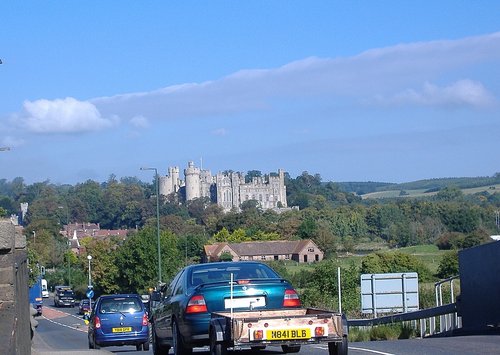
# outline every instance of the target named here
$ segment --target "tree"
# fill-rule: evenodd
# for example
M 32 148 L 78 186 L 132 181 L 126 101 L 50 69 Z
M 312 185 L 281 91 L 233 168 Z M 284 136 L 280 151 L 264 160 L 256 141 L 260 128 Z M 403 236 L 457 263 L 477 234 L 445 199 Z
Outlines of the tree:
M 445 253 L 442 258 L 438 267 L 437 276 L 441 278 L 441 279 L 445 279 L 459 274 L 458 250 L 453 250 Z
M 87 237 L 88 243 L 86 243 L 86 255 L 82 255 L 80 261 L 88 271 L 88 264 L 87 255 L 92 255 L 91 265 L 92 283 L 96 291 L 109 294 L 120 292 L 120 286 L 117 281 L 121 265 L 117 260 L 115 251 L 117 246 L 117 243 L 110 239 L 99 240 L 89 237 Z
M 117 283 L 123 292 L 133 292 L 142 293 L 147 291 L 151 287 L 157 284 L 158 280 L 157 237 L 155 228 L 146 227 L 127 238 L 125 242 L 118 250 L 117 263 L 120 267 Z M 167 231 L 162 231 L 160 238 L 160 247 L 162 259 L 161 265 L 162 271 L 162 281 L 165 282 L 171 278 L 183 264 L 183 255 L 177 248 L 178 242 L 178 238 L 173 234 Z
M 412 255 L 400 252 L 378 252 L 373 254 L 373 253 L 363 257 L 361 267 L 361 274 L 384 273 L 417 272 L 421 281 L 428 281 L 432 280 L 432 275 L 427 266 L 414 256 Z

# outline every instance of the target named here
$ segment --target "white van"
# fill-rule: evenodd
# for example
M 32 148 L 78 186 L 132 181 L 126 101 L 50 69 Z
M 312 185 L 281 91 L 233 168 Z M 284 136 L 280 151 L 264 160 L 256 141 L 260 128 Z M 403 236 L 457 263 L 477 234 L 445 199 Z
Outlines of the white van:
M 47 286 L 47 280 L 43 279 L 41 281 L 41 289 L 42 297 L 44 298 L 48 298 L 49 296 L 49 292 Z

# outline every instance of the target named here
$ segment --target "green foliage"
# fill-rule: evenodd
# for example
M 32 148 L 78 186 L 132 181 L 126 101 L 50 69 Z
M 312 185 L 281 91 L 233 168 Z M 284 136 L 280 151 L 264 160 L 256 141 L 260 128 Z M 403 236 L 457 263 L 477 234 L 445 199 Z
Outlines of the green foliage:
M 379 252 L 368 255 L 362 258 L 361 274 L 384 273 L 418 272 L 419 280 L 423 282 L 432 280 L 432 274 L 428 268 L 419 260 L 415 256 L 399 252 Z
M 155 228 L 145 228 L 130 236 L 121 247 L 117 250 L 116 265 L 120 265 L 116 283 L 122 292 L 134 292 L 143 293 L 147 291 L 149 287 L 156 286 L 158 279 L 157 236 Z M 163 230 L 160 237 L 160 247 L 162 258 L 162 281 L 166 282 L 174 276 L 177 271 L 183 264 L 183 254 L 177 249 L 178 239 L 175 235 Z
M 446 278 L 458 275 L 459 271 L 458 252 L 457 250 L 452 250 L 444 254 L 439 265 L 437 275 L 439 277 L 442 279 L 446 279 Z
M 232 261 L 233 256 L 232 255 L 230 252 L 224 251 L 226 252 L 221 253 L 220 258 L 219 256 L 219 260 L 223 262 L 226 261 Z
M 316 264 L 313 271 L 310 276 L 310 280 L 302 294 L 305 306 L 322 307 L 329 309 L 338 309 L 338 269 L 339 265 L 336 260 L 330 259 Z M 342 303 L 343 311 L 351 312 L 359 309 L 360 301 L 360 296 L 358 290 L 360 273 L 358 269 L 352 264 L 347 268 L 341 268 L 341 277 Z
M 7 210 L 2 207 L 0 207 L 0 217 L 5 217 L 7 214 Z
M 374 341 L 381 340 L 387 340 L 408 339 L 414 335 L 414 331 L 412 327 L 400 323 L 395 324 L 383 325 L 376 326 L 371 328 L 370 333 L 370 340 Z
M 27 248 L 27 260 L 29 273 L 28 286 L 30 287 L 35 283 L 38 278 L 40 274 L 40 270 L 39 265 L 40 265 L 38 256 L 35 250 L 31 248 Z

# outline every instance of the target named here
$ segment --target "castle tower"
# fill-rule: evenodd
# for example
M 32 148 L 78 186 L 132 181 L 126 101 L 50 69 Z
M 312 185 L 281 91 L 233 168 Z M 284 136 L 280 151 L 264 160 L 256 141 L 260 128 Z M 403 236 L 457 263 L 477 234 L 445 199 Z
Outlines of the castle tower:
M 284 170 L 282 169 L 278 169 L 279 179 L 279 200 L 282 204 L 282 207 L 288 207 L 287 204 L 286 189 L 284 177 Z
M 168 176 L 159 176 L 159 191 L 160 195 L 166 196 L 172 193 L 178 192 L 181 185 L 181 182 L 179 178 L 179 167 L 168 167 Z
M 188 162 L 188 167 L 184 169 L 185 179 L 186 201 L 194 200 L 193 199 L 201 197 L 200 174 L 200 169 L 194 166 L 194 162 Z

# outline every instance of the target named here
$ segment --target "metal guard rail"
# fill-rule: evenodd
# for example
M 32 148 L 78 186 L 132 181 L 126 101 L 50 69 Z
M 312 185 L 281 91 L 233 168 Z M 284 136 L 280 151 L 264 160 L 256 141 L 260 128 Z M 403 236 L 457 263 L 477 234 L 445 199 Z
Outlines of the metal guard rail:
M 412 312 L 390 315 L 376 318 L 368 319 L 348 319 L 348 326 L 369 326 L 399 322 L 424 319 L 448 314 L 455 313 L 457 312 L 457 307 L 456 303 L 452 303 L 445 305 L 436 307 Z

